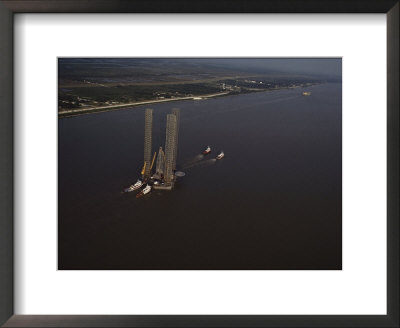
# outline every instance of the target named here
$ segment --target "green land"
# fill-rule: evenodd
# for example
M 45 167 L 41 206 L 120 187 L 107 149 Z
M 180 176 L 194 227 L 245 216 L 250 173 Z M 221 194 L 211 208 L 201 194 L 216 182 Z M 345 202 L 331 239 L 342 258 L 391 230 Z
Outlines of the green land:
M 143 59 L 91 59 L 67 59 L 59 59 L 58 74 L 58 110 L 59 118 L 78 115 L 120 109 L 140 105 L 162 102 L 193 99 L 198 100 L 219 96 L 233 95 L 254 92 L 262 92 L 288 88 L 302 87 L 324 82 L 321 78 L 310 76 L 287 74 L 268 70 L 264 71 L 256 71 L 240 67 L 225 66 L 199 60 Z

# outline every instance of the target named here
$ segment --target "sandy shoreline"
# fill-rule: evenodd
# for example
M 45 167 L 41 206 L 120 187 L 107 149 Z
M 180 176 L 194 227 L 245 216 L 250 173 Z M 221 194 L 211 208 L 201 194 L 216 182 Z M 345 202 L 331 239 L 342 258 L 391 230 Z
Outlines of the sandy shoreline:
M 168 99 L 161 99 L 145 101 L 130 103 L 110 105 L 106 106 L 102 106 L 87 108 L 63 111 L 58 113 L 58 118 L 68 117 L 86 114 L 97 113 L 121 109 L 128 107 L 132 107 L 137 106 L 150 104 L 167 102 L 185 100 L 199 100 L 226 95 L 230 92 L 223 92 L 219 93 L 206 95 L 193 96 L 176 98 Z
M 231 92 L 227 91 L 213 94 L 192 96 L 187 97 L 183 97 L 168 99 L 161 99 L 144 101 L 131 103 L 119 104 L 104 106 L 92 107 L 90 108 L 70 110 L 61 112 L 58 113 L 58 118 L 64 118 L 82 115 L 92 114 L 123 109 L 125 108 L 138 106 L 159 103 L 176 101 L 187 100 L 199 100 L 221 96 L 229 95 Z M 286 89 L 294 89 L 308 87 L 319 84 L 321 83 L 313 83 L 313 84 L 305 86 L 283 87 L 274 89 L 260 90 L 253 90 L 253 92 L 269 92 L 281 90 Z

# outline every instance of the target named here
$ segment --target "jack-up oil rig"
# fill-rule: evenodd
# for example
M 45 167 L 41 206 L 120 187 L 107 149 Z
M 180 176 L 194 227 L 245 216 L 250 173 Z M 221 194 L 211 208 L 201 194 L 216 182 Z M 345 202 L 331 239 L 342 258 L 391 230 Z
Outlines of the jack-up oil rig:
M 129 192 L 145 186 L 141 192 L 136 197 L 140 197 L 150 192 L 152 188 L 162 190 L 172 190 L 174 186 L 176 178 L 175 174 L 178 145 L 179 126 L 180 114 L 179 109 L 173 109 L 171 114 L 167 114 L 165 149 L 165 153 L 162 147 L 159 147 L 158 156 L 156 151 L 152 155 L 152 145 L 153 109 L 145 109 L 145 116 L 144 143 L 144 163 L 141 172 L 141 176 L 136 183 L 125 189 L 125 192 Z M 152 170 L 156 161 L 154 175 Z
M 180 113 L 179 109 L 173 109 L 171 114 L 167 114 L 166 132 L 165 149 L 165 153 L 162 147 L 159 147 L 155 170 L 155 174 L 152 174 L 152 170 L 156 156 L 156 151 L 154 154 L 150 164 L 152 149 L 152 109 L 146 109 L 145 120 L 145 130 L 144 153 L 144 165 L 150 169 L 144 170 L 143 180 L 150 180 L 154 189 L 170 190 L 174 187 L 175 179 L 176 163 L 178 146 L 179 124 Z

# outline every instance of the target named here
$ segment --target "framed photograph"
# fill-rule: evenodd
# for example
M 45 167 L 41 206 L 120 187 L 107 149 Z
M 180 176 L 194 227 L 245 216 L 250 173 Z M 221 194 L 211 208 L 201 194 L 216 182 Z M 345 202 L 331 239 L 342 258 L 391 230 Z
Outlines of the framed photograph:
M 341 58 L 58 58 L 58 270 L 342 270 L 342 210 L 341 201 L 342 131 Z
M 0 161 L 1 184 L 0 229 L 0 323 L 5 327 L 159 327 L 163 326 L 192 327 L 333 327 L 398 327 L 399 169 L 399 5 L 398 1 L 302 2 L 295 0 L 272 2 L 195 3 L 148 1 L 4 1 L 0 1 L 1 126 Z

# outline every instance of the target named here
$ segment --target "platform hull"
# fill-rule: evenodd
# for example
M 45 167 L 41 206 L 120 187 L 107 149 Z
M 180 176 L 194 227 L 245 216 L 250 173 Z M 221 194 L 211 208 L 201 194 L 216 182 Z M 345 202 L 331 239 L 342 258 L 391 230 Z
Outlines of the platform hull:
M 164 185 L 153 185 L 153 189 L 158 190 L 172 190 L 174 186 L 174 183 L 170 183 L 172 184 Z

